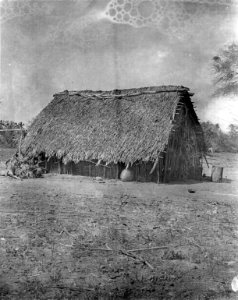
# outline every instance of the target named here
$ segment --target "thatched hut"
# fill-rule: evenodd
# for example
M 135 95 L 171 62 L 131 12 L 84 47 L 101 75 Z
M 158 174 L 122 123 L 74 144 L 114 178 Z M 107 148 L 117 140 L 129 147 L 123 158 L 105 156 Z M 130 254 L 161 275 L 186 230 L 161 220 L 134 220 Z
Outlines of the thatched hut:
M 142 181 L 166 182 L 175 180 L 200 179 L 202 174 L 202 167 L 201 162 L 204 149 L 203 133 L 190 98 L 192 95 L 187 88 L 180 86 L 163 86 L 133 89 L 106 91 L 65 91 L 54 95 L 54 99 L 45 107 L 32 123 L 22 145 L 22 154 L 32 157 L 41 156 L 45 161 L 48 172 L 109 178 L 119 178 L 121 171 L 126 167 L 133 171 L 134 180 Z

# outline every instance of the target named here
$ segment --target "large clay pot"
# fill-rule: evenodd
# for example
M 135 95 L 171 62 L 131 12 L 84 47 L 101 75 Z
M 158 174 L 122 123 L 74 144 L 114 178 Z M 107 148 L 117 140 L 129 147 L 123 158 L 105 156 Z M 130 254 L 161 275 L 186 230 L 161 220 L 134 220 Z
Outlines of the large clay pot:
M 124 182 L 133 181 L 134 177 L 134 171 L 133 173 L 132 169 L 131 169 L 127 168 L 129 169 L 125 169 L 121 172 L 120 177 L 120 179 Z

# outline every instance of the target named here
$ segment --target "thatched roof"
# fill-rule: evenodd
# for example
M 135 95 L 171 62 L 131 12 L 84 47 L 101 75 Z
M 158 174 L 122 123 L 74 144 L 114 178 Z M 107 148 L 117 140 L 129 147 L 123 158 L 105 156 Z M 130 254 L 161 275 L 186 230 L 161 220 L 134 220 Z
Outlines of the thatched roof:
M 31 154 L 35 155 L 44 152 L 48 158 L 54 155 L 63 158 L 64 162 L 71 161 L 77 162 L 81 160 L 91 160 L 95 159 L 102 160 L 109 163 L 121 161 L 127 163 L 132 163 L 138 160 L 148 161 L 155 160 L 160 152 L 164 150 L 169 138 L 178 102 L 182 99 L 187 101 L 191 107 L 194 120 L 199 124 L 191 103 L 189 89 L 181 86 L 164 86 L 162 87 L 155 87 L 109 91 L 105 92 L 101 91 L 80 91 L 70 92 L 66 91 L 54 95 L 54 99 L 41 112 L 33 122 L 23 143 L 22 150 L 25 154 Z

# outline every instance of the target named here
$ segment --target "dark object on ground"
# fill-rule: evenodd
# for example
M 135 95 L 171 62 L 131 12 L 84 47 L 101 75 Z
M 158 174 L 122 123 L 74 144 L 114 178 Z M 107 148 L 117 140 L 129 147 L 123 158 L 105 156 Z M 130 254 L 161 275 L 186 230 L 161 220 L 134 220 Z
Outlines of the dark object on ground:
M 190 189 L 188 189 L 188 192 L 191 193 L 195 193 L 197 191 Z

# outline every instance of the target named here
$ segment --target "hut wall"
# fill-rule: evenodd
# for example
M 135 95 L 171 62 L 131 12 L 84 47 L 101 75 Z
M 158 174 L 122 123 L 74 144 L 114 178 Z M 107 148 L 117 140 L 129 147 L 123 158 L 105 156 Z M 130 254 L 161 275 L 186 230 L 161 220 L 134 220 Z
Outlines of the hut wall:
M 70 162 L 65 165 L 60 160 L 55 157 L 52 157 L 47 163 L 47 171 L 51 173 L 66 174 L 77 175 L 86 176 L 97 177 L 102 177 L 110 179 L 115 179 L 119 178 L 119 169 L 117 164 L 111 164 L 107 166 L 102 161 L 102 165 L 96 166 L 96 162 L 81 161 L 78 163 Z
M 126 166 L 124 163 L 112 164 L 105 166 L 105 163 L 103 161 L 100 166 L 96 166 L 96 161 L 94 162 L 82 161 L 78 163 L 70 162 L 64 165 L 60 160 L 53 156 L 47 163 L 47 171 L 51 173 L 66 174 L 86 176 L 95 177 L 101 177 L 109 179 L 116 179 L 120 178 L 120 174 Z M 153 167 L 154 162 L 136 162 L 131 168 L 134 173 L 134 180 L 142 182 L 158 182 L 158 174 L 156 169 L 151 175 L 150 172 Z
M 54 156 L 52 157 L 46 162 L 46 166 L 47 172 L 51 173 L 55 173 L 60 174 L 61 172 L 61 163 L 62 165 L 61 161 Z
M 135 181 L 144 182 L 157 182 L 158 180 L 158 174 L 156 168 L 152 174 L 150 174 L 150 173 L 153 167 L 154 163 L 150 161 L 148 162 L 137 162 L 130 168 L 133 170 L 134 174 L 134 179 Z
M 202 168 L 201 161 L 202 155 L 201 151 L 199 147 L 199 143 L 198 138 L 196 132 L 196 125 L 192 117 L 189 112 L 189 110 L 185 103 L 182 104 L 176 116 L 175 121 L 174 131 L 171 133 L 166 151 L 165 166 L 164 182 L 179 180 L 183 180 L 190 179 L 200 180 L 202 175 Z

